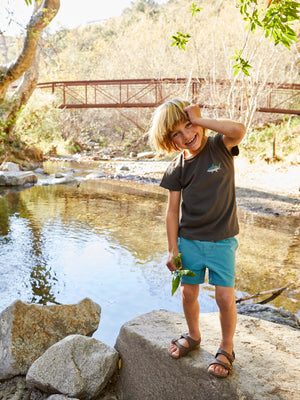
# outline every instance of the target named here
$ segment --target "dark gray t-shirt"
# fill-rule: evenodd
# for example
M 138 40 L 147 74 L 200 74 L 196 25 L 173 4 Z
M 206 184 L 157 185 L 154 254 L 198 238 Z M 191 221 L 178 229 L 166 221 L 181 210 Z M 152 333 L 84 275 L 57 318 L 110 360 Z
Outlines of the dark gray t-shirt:
M 190 159 L 184 159 L 183 151 L 169 165 L 161 181 L 160 186 L 172 191 L 182 191 L 181 217 L 179 228 L 178 236 L 191 240 L 210 241 L 221 240 L 235 236 L 239 231 L 237 216 L 234 175 L 234 166 L 233 157 L 224 144 L 222 135 L 217 133 L 214 137 L 209 137 L 205 146 L 200 153 Z

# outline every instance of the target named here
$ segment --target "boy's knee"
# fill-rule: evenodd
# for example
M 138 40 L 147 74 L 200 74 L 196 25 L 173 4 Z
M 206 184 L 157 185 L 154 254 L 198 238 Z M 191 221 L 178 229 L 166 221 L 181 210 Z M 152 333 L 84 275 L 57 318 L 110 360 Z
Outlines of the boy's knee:
M 181 287 L 182 299 L 186 304 L 189 303 L 193 303 L 198 299 L 199 291 L 198 285 L 187 285 L 183 284 Z
M 235 296 L 231 293 L 222 292 L 220 293 L 216 293 L 216 301 L 219 308 L 223 310 L 229 310 L 235 307 Z

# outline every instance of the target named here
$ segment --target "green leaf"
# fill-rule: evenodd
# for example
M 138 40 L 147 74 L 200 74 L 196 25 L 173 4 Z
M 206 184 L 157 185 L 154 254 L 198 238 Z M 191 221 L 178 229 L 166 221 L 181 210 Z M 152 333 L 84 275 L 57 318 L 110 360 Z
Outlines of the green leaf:
M 180 282 L 180 278 L 178 275 L 175 279 L 173 276 L 172 283 L 172 294 L 173 296 L 178 288 Z
M 172 36 L 172 38 L 174 41 L 171 45 L 171 47 L 175 45 L 177 45 L 180 50 L 181 47 L 184 51 L 185 49 L 185 45 L 188 41 L 190 39 L 191 35 L 187 33 L 188 34 L 182 34 L 181 32 L 177 32 L 177 36 L 175 35 Z
M 192 3 L 192 8 L 188 9 L 191 11 L 192 11 L 192 17 L 194 16 L 196 12 L 200 12 L 203 8 L 199 7 L 197 8 L 195 4 L 196 3 Z
M 177 269 L 178 267 L 178 270 L 181 266 L 182 253 L 179 253 L 177 257 L 174 257 L 174 250 L 173 253 L 173 261 Z

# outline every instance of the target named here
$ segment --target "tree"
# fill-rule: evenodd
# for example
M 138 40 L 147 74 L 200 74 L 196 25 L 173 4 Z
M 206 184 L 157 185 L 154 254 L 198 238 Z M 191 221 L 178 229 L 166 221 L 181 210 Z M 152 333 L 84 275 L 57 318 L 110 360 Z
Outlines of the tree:
M 39 70 L 39 42 L 42 32 L 55 16 L 59 10 L 60 4 L 60 0 L 36 0 L 34 6 L 33 13 L 26 28 L 26 34 L 22 48 L 15 60 L 8 65 L 0 65 L 0 143 L 9 145 L 14 126 L 19 112 L 28 101 L 36 86 L 38 80 Z M 14 92 L 9 94 L 8 90 L 11 84 L 19 79 L 22 78 Z M 32 0 L 25 0 L 28 5 Z
M 280 43 L 289 49 L 293 41 L 297 41 L 296 34 L 292 27 L 293 22 L 299 20 L 299 14 L 300 4 L 292 0 L 264 0 L 263 6 L 258 4 L 258 0 L 238 0 L 236 4 L 244 21 L 248 23 L 247 28 L 249 33 L 254 33 L 258 27 L 263 30 L 266 37 L 273 41 L 275 46 Z M 243 59 L 243 53 L 248 40 L 248 36 L 241 50 L 236 50 L 236 55 L 230 58 L 235 59 L 234 72 L 235 77 L 240 71 L 249 76 L 249 69 L 251 66 L 248 60 Z M 174 41 L 171 46 L 175 45 L 180 49 L 185 50 L 185 45 L 192 36 L 188 33 L 184 34 L 178 31 L 177 35 L 171 36 Z M 203 9 L 197 6 L 193 2 L 191 10 L 193 16 Z

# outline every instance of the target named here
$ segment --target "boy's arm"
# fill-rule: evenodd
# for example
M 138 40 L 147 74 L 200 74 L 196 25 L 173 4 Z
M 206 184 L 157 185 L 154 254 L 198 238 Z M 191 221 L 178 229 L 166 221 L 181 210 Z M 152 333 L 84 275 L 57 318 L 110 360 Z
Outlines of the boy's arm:
M 200 108 L 195 105 L 191 105 L 185 108 L 185 109 L 192 124 L 198 125 L 204 128 L 210 129 L 223 135 L 223 140 L 225 145 L 230 152 L 233 146 L 237 146 L 242 140 L 245 134 L 246 130 L 244 124 L 235 121 L 222 119 L 217 120 L 215 119 L 202 118 Z
M 178 249 L 177 242 L 179 223 L 179 214 L 181 195 L 181 191 L 169 191 L 168 198 L 168 202 L 166 216 L 166 227 L 167 233 L 169 254 L 168 259 L 166 264 L 170 271 L 174 271 L 177 269 L 173 261 L 173 251 L 174 253 L 174 257 L 177 257 L 179 252 Z

